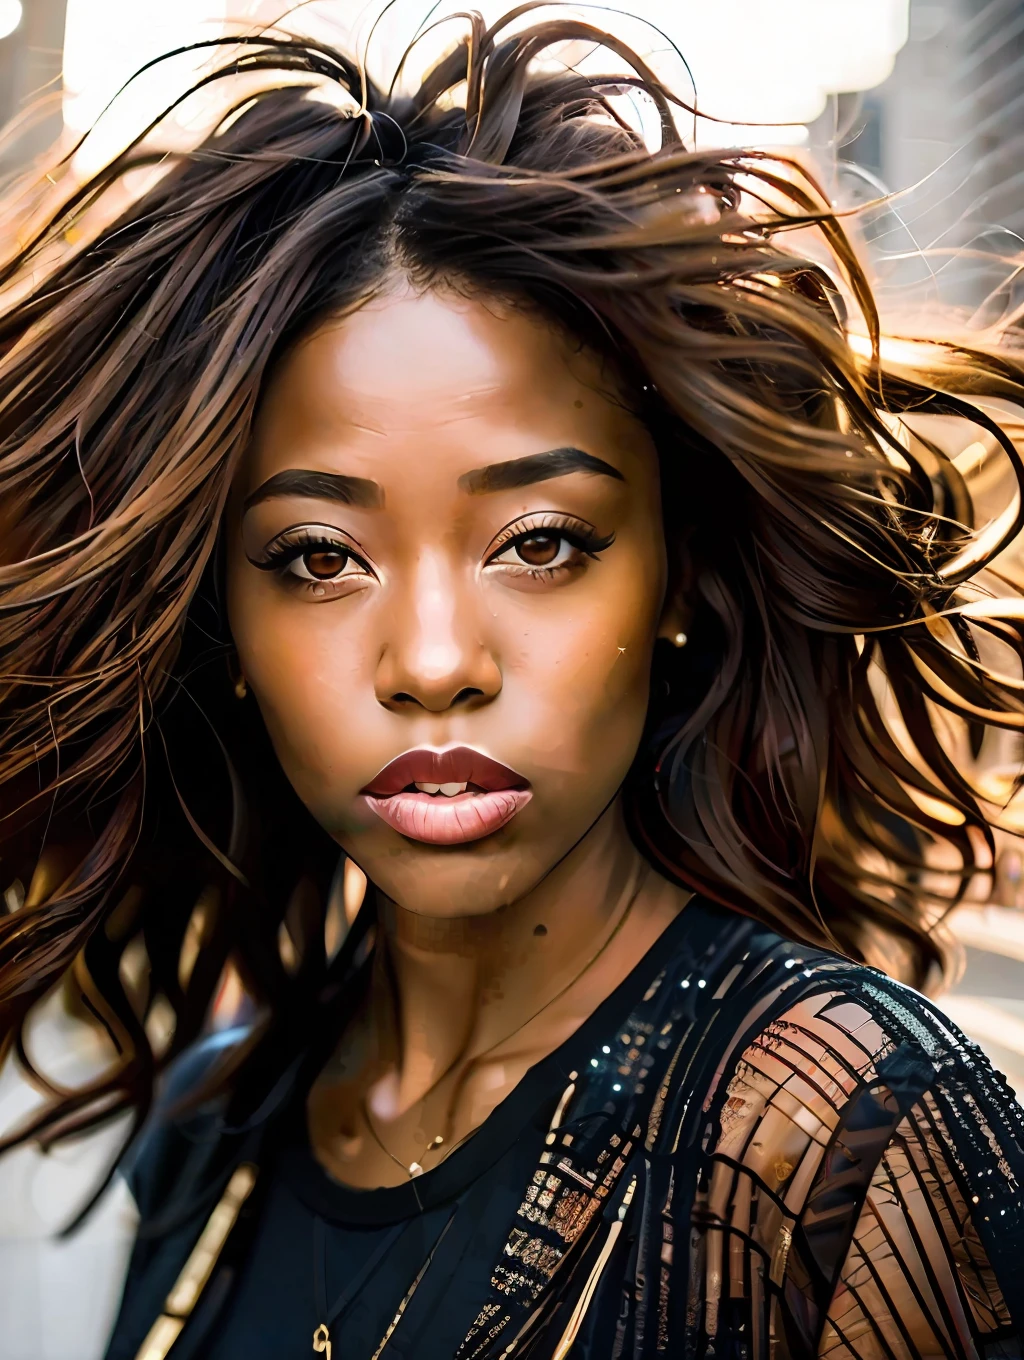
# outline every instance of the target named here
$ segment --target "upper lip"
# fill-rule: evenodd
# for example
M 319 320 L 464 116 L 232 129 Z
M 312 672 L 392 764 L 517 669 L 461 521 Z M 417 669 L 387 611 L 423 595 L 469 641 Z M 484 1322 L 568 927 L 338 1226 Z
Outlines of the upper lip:
M 386 764 L 360 792 L 377 796 L 390 796 L 415 783 L 427 782 L 439 784 L 453 782 L 473 784 L 486 791 L 528 787 L 529 781 L 507 766 L 470 747 L 459 746 L 441 750 L 419 748 L 405 752 Z

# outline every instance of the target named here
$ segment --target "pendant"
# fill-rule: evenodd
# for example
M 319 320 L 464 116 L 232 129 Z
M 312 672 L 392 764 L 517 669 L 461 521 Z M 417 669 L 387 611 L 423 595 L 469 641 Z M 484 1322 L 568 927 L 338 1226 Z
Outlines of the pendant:
M 322 1353 L 326 1352 L 326 1360 L 332 1360 L 332 1344 L 330 1338 L 330 1334 L 327 1326 L 321 1323 L 314 1332 L 312 1345 L 315 1352 Z

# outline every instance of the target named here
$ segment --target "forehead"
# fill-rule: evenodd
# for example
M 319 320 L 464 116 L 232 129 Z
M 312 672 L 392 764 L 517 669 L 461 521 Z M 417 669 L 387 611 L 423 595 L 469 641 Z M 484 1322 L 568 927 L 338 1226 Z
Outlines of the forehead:
M 541 318 L 506 304 L 439 291 L 420 292 L 404 287 L 320 328 L 291 351 L 269 383 L 249 458 L 247 480 L 251 486 L 286 467 L 336 468 L 383 483 L 447 469 L 455 477 L 470 467 L 570 443 L 606 455 L 615 449 L 625 459 L 650 456 L 645 431 L 616 398 L 612 379 L 599 360 Z

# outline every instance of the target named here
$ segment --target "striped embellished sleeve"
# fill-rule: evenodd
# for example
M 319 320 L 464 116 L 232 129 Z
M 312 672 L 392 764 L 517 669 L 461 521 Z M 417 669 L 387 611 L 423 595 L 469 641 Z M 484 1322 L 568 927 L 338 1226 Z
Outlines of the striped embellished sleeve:
M 697 1251 L 691 1285 L 709 1338 L 729 1332 L 740 1312 L 749 1320 L 750 1353 L 840 1360 L 900 1360 L 1021 1354 L 1006 1295 L 1007 1254 L 1020 1248 L 1019 1163 L 1007 1153 L 1012 1142 L 1019 1152 L 1020 1112 L 983 1057 L 915 993 L 868 979 L 858 994 L 842 989 L 803 996 L 746 1044 L 726 1086 L 694 1211 Z

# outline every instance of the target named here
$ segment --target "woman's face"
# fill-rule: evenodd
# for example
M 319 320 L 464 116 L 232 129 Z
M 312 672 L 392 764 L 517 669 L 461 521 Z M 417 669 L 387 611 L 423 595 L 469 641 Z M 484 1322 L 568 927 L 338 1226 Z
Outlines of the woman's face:
M 580 841 L 614 799 L 636 752 L 645 717 L 654 637 L 675 628 L 661 616 L 667 574 L 655 451 L 643 426 L 617 403 L 599 363 L 535 316 L 497 304 L 403 287 L 314 333 L 289 354 L 269 385 L 230 511 L 228 586 L 230 622 L 243 671 L 287 776 L 313 815 L 389 897 L 413 912 L 442 917 L 484 914 L 525 895 Z

